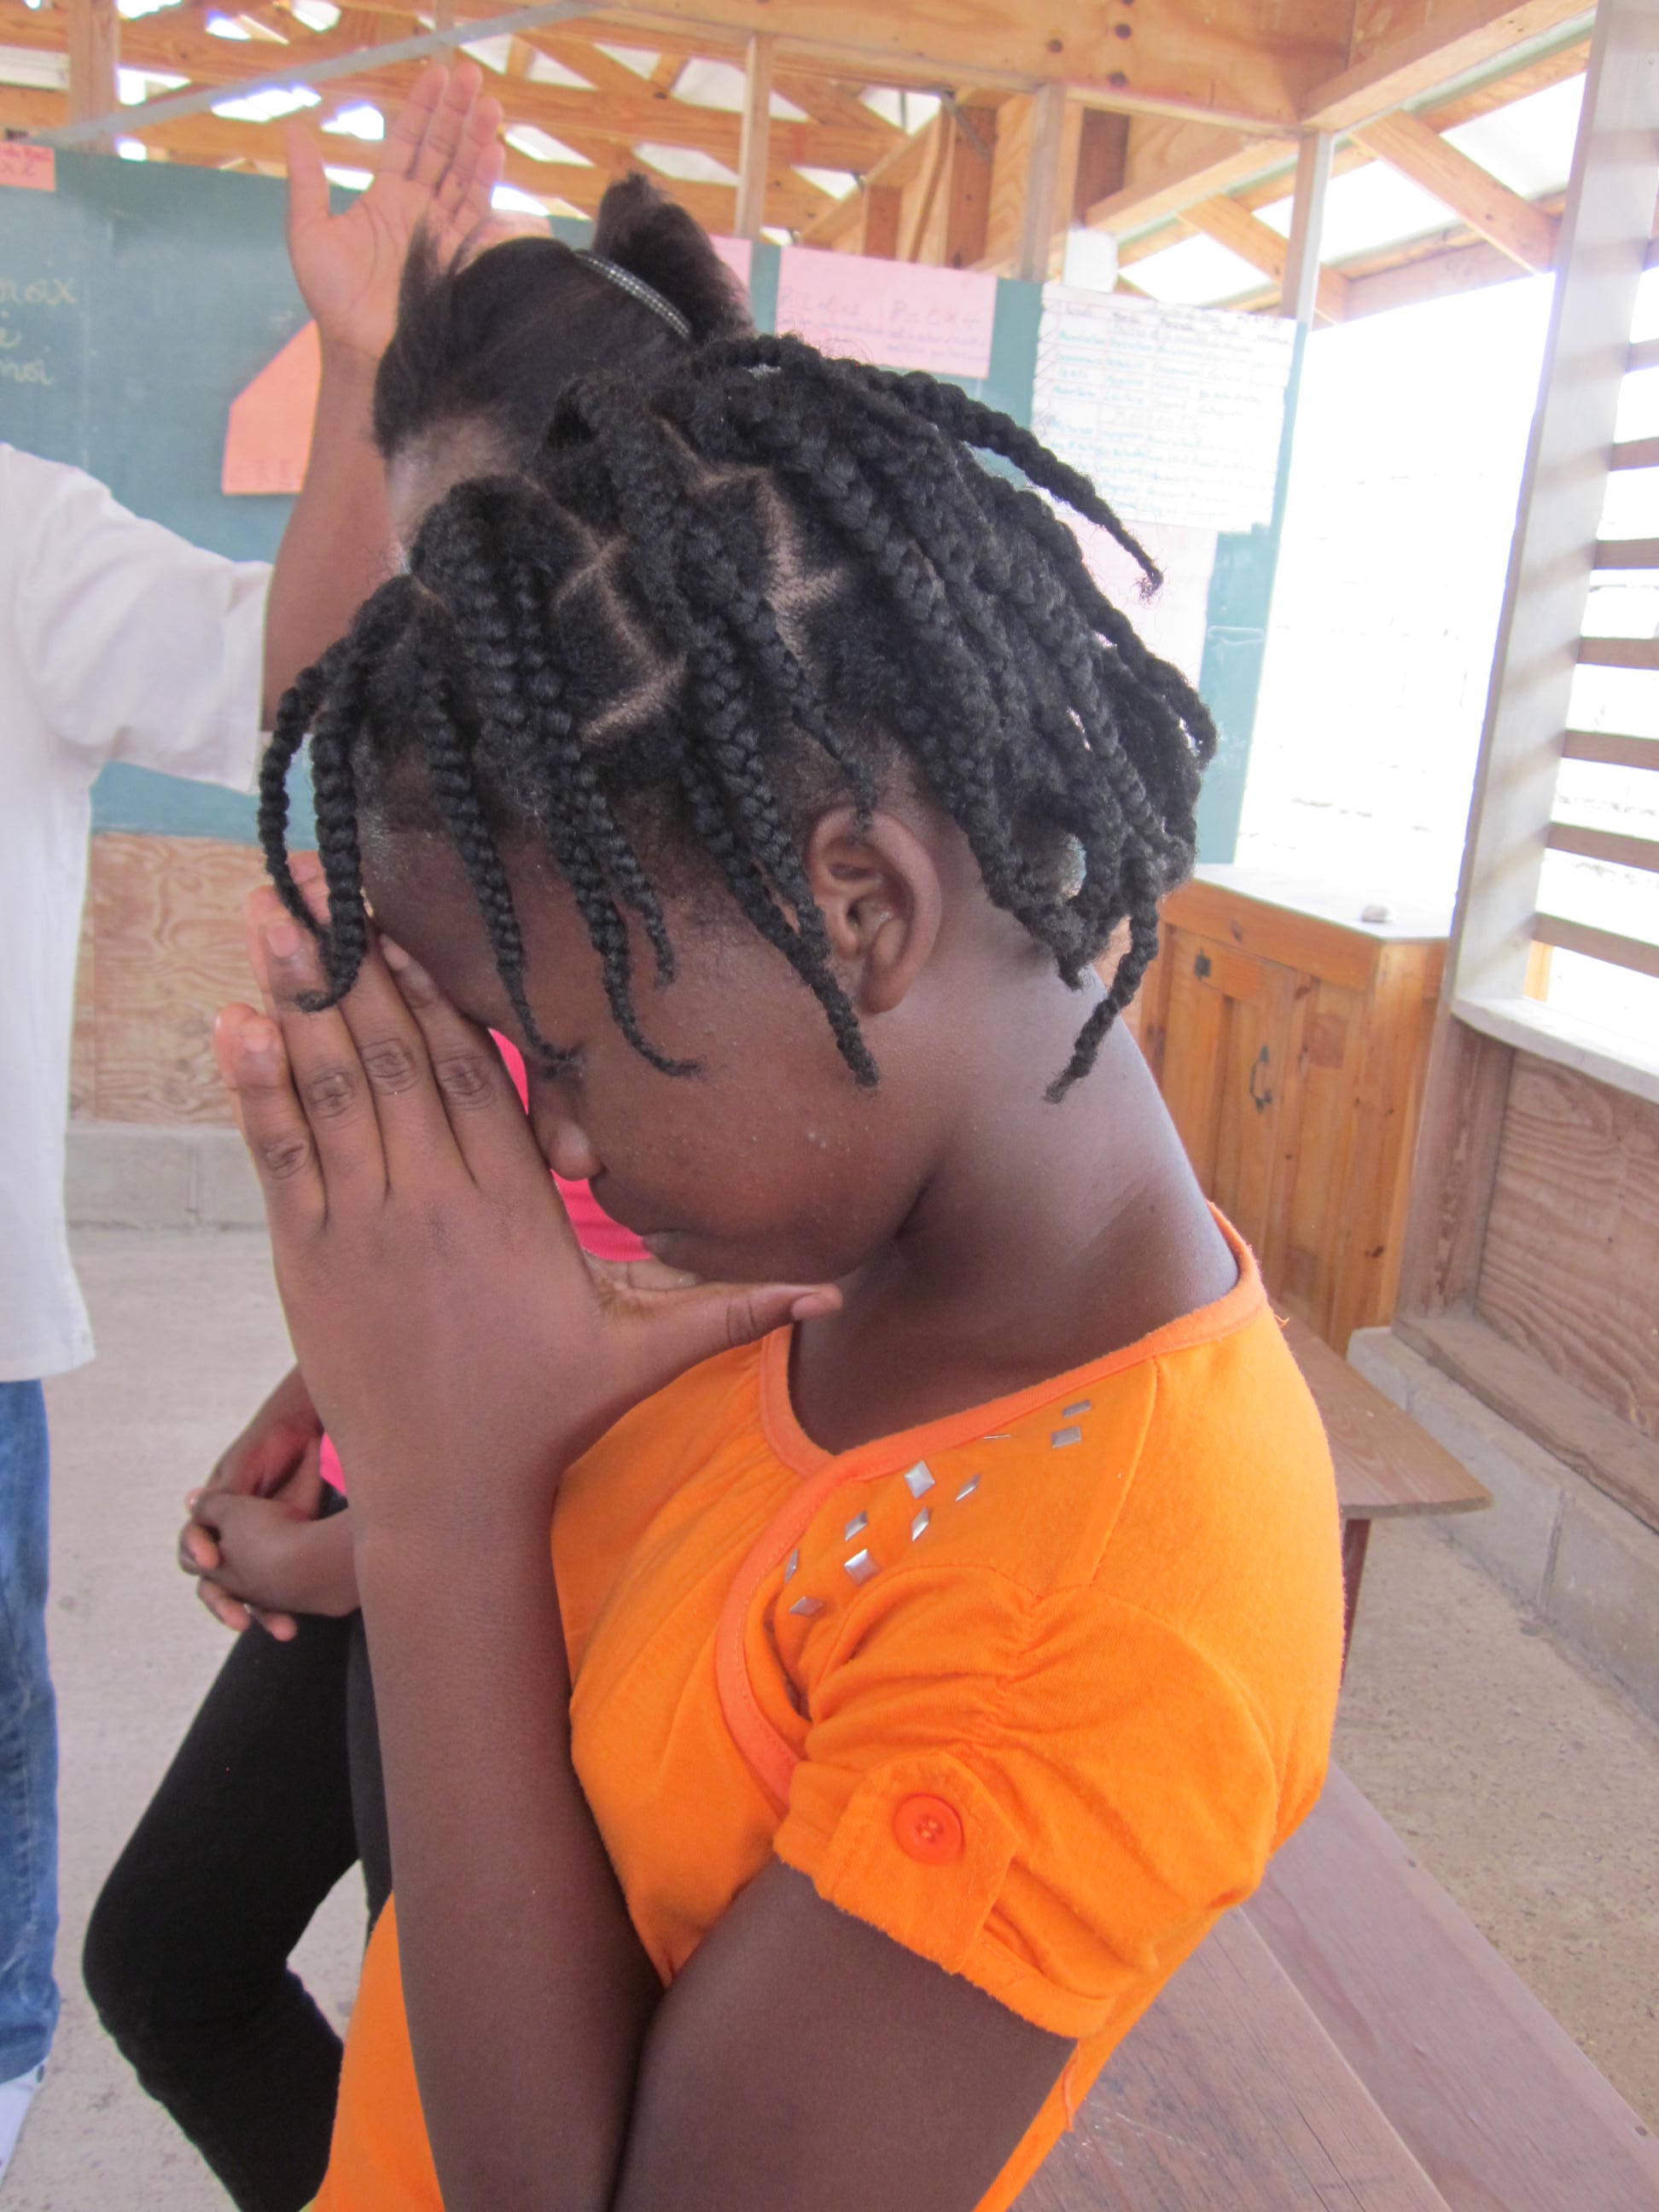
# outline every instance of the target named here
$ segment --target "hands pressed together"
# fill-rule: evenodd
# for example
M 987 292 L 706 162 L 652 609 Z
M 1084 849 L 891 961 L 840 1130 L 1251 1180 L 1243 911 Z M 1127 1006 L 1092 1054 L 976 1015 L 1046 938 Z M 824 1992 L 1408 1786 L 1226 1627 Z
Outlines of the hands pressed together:
M 297 1003 L 321 981 L 314 942 L 266 889 L 249 899 L 244 918 L 266 1008 L 227 1007 L 216 1024 L 215 1049 L 264 1194 L 276 1273 L 300 1367 L 227 1454 L 194 1503 L 179 1553 L 215 1613 L 234 1627 L 262 1610 L 349 1610 L 356 1588 L 339 1571 L 346 1516 L 318 1522 L 317 1446 L 325 1424 L 349 1474 L 356 1543 L 383 1534 L 441 1547 L 508 1535 L 544 1543 L 561 1471 L 626 1410 L 699 1360 L 839 1302 L 829 1286 L 708 1284 L 654 1265 L 600 1263 L 580 1250 L 495 1044 L 397 946 L 378 943 L 340 1006 L 309 1015 Z M 322 911 L 321 872 L 313 860 L 295 865 L 306 896 Z

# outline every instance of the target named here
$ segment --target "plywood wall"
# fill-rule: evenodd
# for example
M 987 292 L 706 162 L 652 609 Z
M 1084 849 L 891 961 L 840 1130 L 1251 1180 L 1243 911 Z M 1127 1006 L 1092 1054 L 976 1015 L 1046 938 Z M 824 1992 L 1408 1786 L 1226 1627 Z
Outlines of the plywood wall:
M 1659 1106 L 1559 1066 L 1520 1053 L 1511 1079 L 1476 1300 L 1481 1316 L 1643 1436 L 1659 1441 Z
M 264 875 L 258 852 L 246 845 L 190 838 L 107 834 L 94 838 L 77 981 L 70 1106 L 73 1117 L 144 1123 L 228 1123 L 232 1116 L 210 1054 L 211 1024 L 219 1006 L 233 1000 L 253 1000 L 255 985 L 240 943 L 240 911 L 243 897 Z

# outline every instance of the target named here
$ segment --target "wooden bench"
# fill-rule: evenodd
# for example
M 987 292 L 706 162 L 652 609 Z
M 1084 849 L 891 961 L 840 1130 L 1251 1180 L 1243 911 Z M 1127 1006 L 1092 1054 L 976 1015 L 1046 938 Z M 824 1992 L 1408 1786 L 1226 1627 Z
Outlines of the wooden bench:
M 1257 1898 L 1219 1923 L 1113 2057 L 1067 2136 L 1019 2197 L 1016 2212 L 1653 2212 L 1659 2204 L 1659 2143 L 1340 1772 L 1334 1768 L 1320 1805 L 1274 1862 Z
M 1375 1519 L 1467 1511 L 1491 1505 L 1491 1494 L 1462 1465 L 1306 1325 L 1293 1316 L 1285 1322 L 1285 1336 L 1323 1419 L 1333 1456 L 1342 1518 L 1345 1600 L 1345 1654 L 1357 1607 L 1371 1522 Z

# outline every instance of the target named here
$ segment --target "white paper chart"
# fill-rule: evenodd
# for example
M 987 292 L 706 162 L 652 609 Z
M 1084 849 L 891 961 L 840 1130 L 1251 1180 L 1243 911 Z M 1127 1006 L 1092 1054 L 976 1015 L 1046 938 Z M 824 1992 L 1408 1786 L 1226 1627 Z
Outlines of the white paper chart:
M 1296 325 L 1287 319 L 1137 300 L 1048 285 L 1044 291 L 1034 395 L 1033 428 L 1062 458 L 1087 474 L 1124 520 L 1224 532 L 1243 532 L 1271 520 Z

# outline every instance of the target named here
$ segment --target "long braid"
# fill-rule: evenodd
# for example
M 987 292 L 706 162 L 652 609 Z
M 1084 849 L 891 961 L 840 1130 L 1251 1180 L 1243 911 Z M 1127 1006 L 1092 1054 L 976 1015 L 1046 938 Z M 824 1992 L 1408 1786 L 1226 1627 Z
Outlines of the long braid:
M 538 842 L 572 892 L 623 1035 L 659 1068 L 684 1073 L 649 1044 L 633 1003 L 630 916 L 665 978 L 674 953 L 653 863 L 668 839 L 696 848 L 736 908 L 813 991 L 849 1069 L 864 1083 L 877 1075 L 801 860 L 801 826 L 838 790 L 866 817 L 903 758 L 967 839 L 990 899 L 1016 918 L 1075 987 L 1127 920 L 1127 945 L 1048 1092 L 1057 1099 L 1085 1075 L 1156 951 L 1158 902 L 1193 862 L 1199 781 L 1216 744 L 1214 724 L 1184 677 L 1150 653 L 1093 580 L 1054 501 L 1103 527 L 1154 584 L 1156 564 L 1091 485 L 1019 428 L 947 384 L 824 359 L 792 338 L 708 344 L 678 361 L 671 381 L 586 377 L 566 387 L 540 452 L 520 474 L 459 486 L 423 524 L 410 566 L 284 702 L 262 782 L 261 839 L 285 900 L 299 902 L 285 856 L 287 767 L 308 730 L 331 919 L 323 945 L 330 999 L 348 988 L 367 941 L 356 828 L 365 744 L 381 768 L 410 753 L 471 882 L 504 984 L 528 1039 L 557 1064 L 528 1006 L 525 950 L 500 841 Z M 372 803 L 395 812 L 398 779 L 380 775 Z M 977 462 L 992 454 L 1025 481 Z

